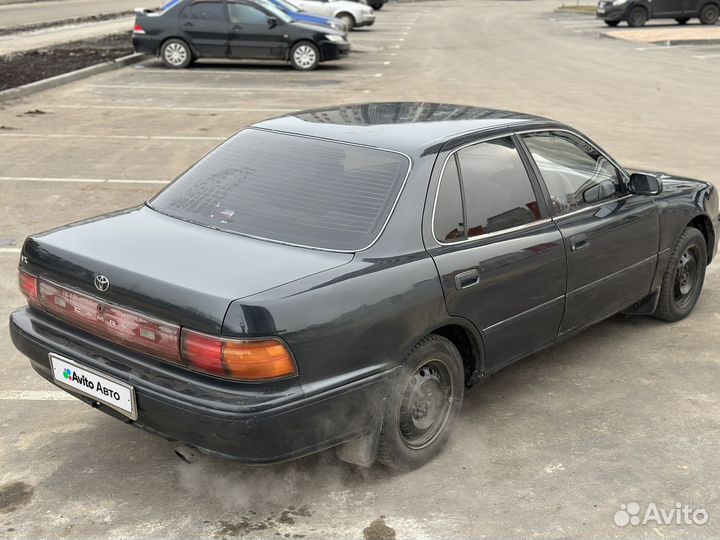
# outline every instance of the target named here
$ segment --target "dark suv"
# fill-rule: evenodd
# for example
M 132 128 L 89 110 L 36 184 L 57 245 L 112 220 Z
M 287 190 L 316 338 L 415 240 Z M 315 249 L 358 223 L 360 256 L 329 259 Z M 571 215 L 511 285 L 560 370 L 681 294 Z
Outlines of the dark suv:
M 720 0 L 602 0 L 597 3 L 596 14 L 598 18 L 602 18 L 607 25 L 614 27 L 624 20 L 630 27 L 641 27 L 650 19 L 658 19 L 663 18 L 674 19 L 680 24 L 686 24 L 690 18 L 699 18 L 701 23 L 711 25 L 717 22 L 720 12 Z
M 134 51 L 158 56 L 169 68 L 186 68 L 195 60 L 202 57 L 219 58 L 285 60 L 298 70 L 311 70 L 316 68 L 320 62 L 338 59 L 348 54 L 350 47 L 346 32 L 327 27 L 297 21 L 265 0 L 248 1 L 240 0 L 182 0 L 176 3 L 169 3 L 169 8 L 157 10 L 137 10 L 133 36 Z

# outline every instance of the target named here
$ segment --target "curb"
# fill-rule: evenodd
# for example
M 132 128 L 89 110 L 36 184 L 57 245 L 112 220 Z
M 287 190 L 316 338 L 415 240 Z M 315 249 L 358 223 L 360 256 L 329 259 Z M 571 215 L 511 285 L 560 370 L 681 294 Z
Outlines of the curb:
M 142 61 L 147 56 L 138 52 L 133 54 L 110 61 L 90 66 L 17 87 L 8 89 L 0 92 L 0 102 L 29 95 L 99 74 L 121 68 Z
M 645 46 L 649 45 L 662 46 L 694 45 L 700 46 L 707 45 L 715 45 L 720 44 L 720 39 L 677 39 L 653 41 L 640 41 L 628 40 L 618 36 L 605 32 L 600 32 L 598 37 L 612 39 L 639 46 Z

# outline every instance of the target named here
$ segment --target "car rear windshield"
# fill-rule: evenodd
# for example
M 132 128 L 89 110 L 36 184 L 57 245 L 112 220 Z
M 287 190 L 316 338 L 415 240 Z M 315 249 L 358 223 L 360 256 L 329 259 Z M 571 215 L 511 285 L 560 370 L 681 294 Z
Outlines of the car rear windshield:
M 237 134 L 206 156 L 148 203 L 152 208 L 164 214 L 201 225 L 221 230 L 295 245 L 339 251 L 358 251 L 371 245 L 380 233 L 398 197 L 410 164 L 408 158 L 398 153 L 325 140 L 253 129 L 248 129 Z

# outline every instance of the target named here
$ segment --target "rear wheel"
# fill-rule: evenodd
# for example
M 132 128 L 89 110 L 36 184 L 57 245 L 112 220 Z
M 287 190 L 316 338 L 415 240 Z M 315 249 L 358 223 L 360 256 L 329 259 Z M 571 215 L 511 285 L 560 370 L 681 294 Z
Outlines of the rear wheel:
M 370 4 L 373 9 L 376 10 L 381 10 L 384 4 L 381 2 L 377 3 L 374 3 Z
M 605 24 L 610 27 L 617 27 L 620 21 L 618 20 L 612 21 L 608 20 L 604 20 Z
M 682 25 L 686 24 L 689 20 L 689 17 L 684 17 L 680 18 L 677 18 L 675 19 L 678 24 Z
M 348 31 L 352 30 L 354 28 L 356 23 L 355 19 L 352 14 L 346 13 L 342 13 L 340 14 L 336 17 L 343 21 Z
M 679 238 L 674 248 L 667 267 L 663 276 L 658 304 L 654 317 L 673 322 L 683 319 L 692 311 L 695 306 L 703 286 L 707 261 L 707 248 L 704 236 L 700 231 L 694 228 L 687 228 Z
M 312 43 L 304 41 L 294 45 L 291 51 L 290 58 L 291 65 L 296 69 L 303 71 L 307 71 L 316 69 L 320 61 L 320 56 L 318 48 Z
M 407 356 L 401 373 L 396 382 L 384 416 L 378 451 L 378 460 L 389 467 L 399 470 L 412 470 L 424 465 L 440 453 L 449 438 L 450 428 L 461 407 L 464 389 L 464 373 L 462 359 L 455 346 L 446 338 L 434 334 L 425 338 L 414 347 Z
M 702 24 L 711 25 L 715 24 L 717 22 L 720 15 L 720 8 L 715 4 L 706 4 L 702 9 L 700 13 L 700 20 Z
M 175 69 L 180 69 L 188 67 L 193 60 L 192 56 L 192 52 L 186 42 L 180 39 L 173 38 L 166 41 L 162 46 L 160 55 L 161 59 L 166 66 Z
M 644 7 L 640 6 L 634 6 L 630 11 L 627 16 L 627 22 L 629 26 L 634 27 L 642 27 L 646 23 L 648 19 L 648 15 L 647 11 Z

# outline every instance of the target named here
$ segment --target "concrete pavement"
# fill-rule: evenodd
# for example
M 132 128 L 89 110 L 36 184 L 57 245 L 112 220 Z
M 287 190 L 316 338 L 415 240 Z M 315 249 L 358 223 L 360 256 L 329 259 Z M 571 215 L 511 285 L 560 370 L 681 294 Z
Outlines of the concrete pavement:
M 307 537 L 358 538 L 391 528 L 397 538 L 714 538 L 720 535 L 720 419 L 720 310 L 720 265 L 710 266 L 703 295 L 692 317 L 672 325 L 645 318 L 615 317 L 565 343 L 516 364 L 467 394 L 462 417 L 444 454 L 421 470 L 398 476 L 382 469 L 358 470 L 335 461 L 331 452 L 276 467 L 246 467 L 208 457 L 187 465 L 172 454 L 173 444 L 125 425 L 74 400 L 54 399 L 64 395 L 35 375 L 9 341 L 6 323 L 0 323 L 0 404 L 0 487 L 1 537 L 144 538 L 230 538 Z M 285 67 L 227 63 L 200 64 L 191 70 L 169 71 L 152 61 L 5 104 L 0 113 L 0 240 L 7 241 L 0 250 L 0 322 L 23 301 L 16 285 L 17 248 L 27 234 L 107 211 L 140 203 L 221 140 L 251 122 L 290 110 L 359 101 L 406 100 L 443 101 L 524 111 L 556 118 L 584 131 L 625 165 L 720 181 L 716 164 L 720 63 L 701 49 L 637 48 L 631 43 L 599 39 L 551 20 L 557 1 L 516 2 L 452 0 L 389 5 L 379 13 L 377 26 L 351 36 L 373 51 L 302 74 Z M 677 502 L 707 509 L 711 518 L 705 525 L 617 525 L 612 517 L 630 502 L 671 510 Z

